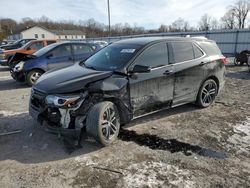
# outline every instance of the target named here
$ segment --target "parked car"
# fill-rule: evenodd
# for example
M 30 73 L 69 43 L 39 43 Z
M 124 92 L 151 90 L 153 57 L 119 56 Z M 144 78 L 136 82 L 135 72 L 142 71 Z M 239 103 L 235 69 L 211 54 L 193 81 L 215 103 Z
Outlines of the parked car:
M 58 41 L 54 40 L 34 40 L 27 43 L 23 46 L 22 47 L 17 49 L 7 50 L 0 51 L 0 65 L 5 66 L 9 65 L 10 67 L 16 61 L 19 59 L 20 53 L 21 53 L 23 57 L 23 55 L 32 54 L 42 48 L 49 45 L 54 43 Z M 16 56 L 15 58 L 12 56 Z
M 242 52 L 236 54 L 234 60 L 234 64 L 237 65 L 241 65 L 248 64 L 248 59 L 250 56 L 250 50 L 245 50 L 241 51 Z
M 12 44 L 16 41 L 12 40 L 2 40 L 4 41 L 0 41 L 0 46 L 5 45 Z
M 149 37 L 143 38 L 122 40 L 111 44 L 101 50 L 89 58 L 84 62 L 59 70 L 44 74 L 33 87 L 30 99 L 29 111 L 30 115 L 40 123 L 45 122 L 46 127 L 52 131 L 63 134 L 68 134 L 75 130 L 75 136 L 78 140 L 81 130 L 85 130 L 99 142 L 105 146 L 110 144 L 117 138 L 121 125 L 128 123 L 133 119 L 139 116 L 145 115 L 154 111 L 194 102 L 201 107 L 208 107 L 214 102 L 215 98 L 224 85 L 224 76 L 226 59 L 221 53 L 215 42 L 207 39 L 187 38 L 162 38 Z
M 27 43 L 32 40 L 36 40 L 37 39 L 32 39 L 32 38 L 30 39 L 20 39 L 11 44 L 4 45 L 0 46 L 0 49 L 8 50 L 20 48 Z
M 64 67 L 69 66 L 80 60 L 85 60 L 94 53 L 100 49 L 99 45 L 95 44 L 86 43 L 80 42 L 64 42 L 60 43 L 56 43 L 48 46 L 38 51 L 32 55 L 26 55 L 15 67 L 11 69 L 11 74 L 14 79 L 18 81 L 25 82 L 29 85 L 32 86 L 41 75 L 47 71 L 54 69 L 58 69 Z

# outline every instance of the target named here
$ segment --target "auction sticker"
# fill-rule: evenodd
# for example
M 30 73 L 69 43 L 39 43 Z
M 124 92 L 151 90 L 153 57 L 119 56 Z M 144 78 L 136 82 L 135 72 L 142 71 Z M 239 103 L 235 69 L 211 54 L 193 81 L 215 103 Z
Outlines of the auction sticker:
M 123 49 L 122 48 L 121 53 L 134 53 L 136 49 Z

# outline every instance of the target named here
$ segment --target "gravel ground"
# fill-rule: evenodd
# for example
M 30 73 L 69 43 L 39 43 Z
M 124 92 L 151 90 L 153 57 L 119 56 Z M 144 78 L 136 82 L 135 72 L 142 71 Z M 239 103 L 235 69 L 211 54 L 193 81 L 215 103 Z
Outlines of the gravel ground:
M 28 116 L 28 102 L 30 89 L 24 85 L 16 82 L 11 78 L 7 69 L 0 66 L 0 133 L 18 130 L 23 132 L 5 136 L 0 136 L 0 187 L 23 187 L 27 188 L 42 187 L 166 187 L 249 187 L 250 183 L 250 76 L 245 66 L 241 67 L 227 66 L 226 83 L 225 87 L 212 106 L 205 109 L 200 109 L 191 104 L 164 111 L 133 121 L 123 129 L 117 142 L 109 147 L 102 147 L 86 135 L 81 142 L 82 148 L 76 150 L 72 153 L 68 154 L 66 146 L 58 136 L 46 132 Z

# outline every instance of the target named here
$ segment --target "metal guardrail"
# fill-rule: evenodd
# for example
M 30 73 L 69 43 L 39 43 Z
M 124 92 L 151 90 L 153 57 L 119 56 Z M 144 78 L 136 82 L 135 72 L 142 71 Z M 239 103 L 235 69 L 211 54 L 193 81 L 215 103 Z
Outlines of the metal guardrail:
M 247 49 L 250 49 L 250 29 L 238 29 L 234 30 L 222 30 L 206 31 L 184 32 L 164 33 L 146 34 L 134 35 L 124 36 L 106 37 L 90 38 L 86 38 L 85 41 L 90 42 L 97 41 L 101 41 L 114 42 L 119 40 L 132 38 L 143 37 L 150 37 L 154 36 L 163 37 L 175 37 L 173 36 L 184 37 L 190 35 L 191 37 L 196 36 L 204 36 L 209 39 L 216 41 L 223 54 L 228 55 L 226 56 L 231 56 L 235 55 L 235 54 Z

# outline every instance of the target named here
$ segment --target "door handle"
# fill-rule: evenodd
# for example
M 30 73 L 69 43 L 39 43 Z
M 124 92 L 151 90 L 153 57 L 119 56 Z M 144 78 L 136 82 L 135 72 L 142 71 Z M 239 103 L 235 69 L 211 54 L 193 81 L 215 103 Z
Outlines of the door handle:
M 173 70 L 167 70 L 162 74 L 166 75 L 170 75 L 174 73 Z
M 206 64 L 206 62 L 201 62 L 199 65 L 201 66 Z

